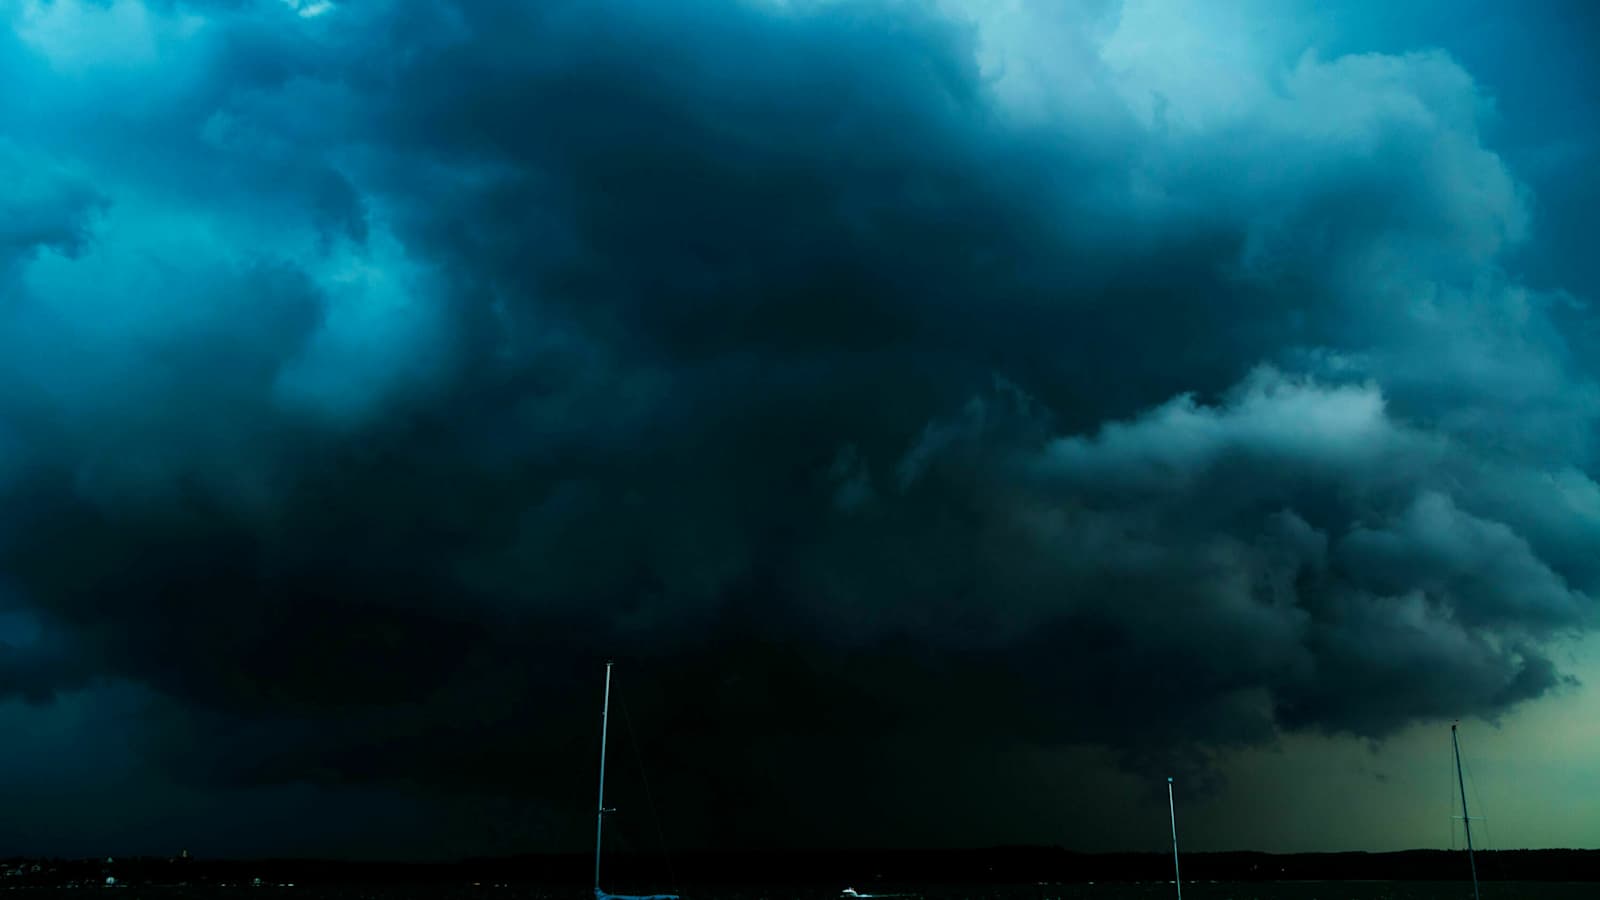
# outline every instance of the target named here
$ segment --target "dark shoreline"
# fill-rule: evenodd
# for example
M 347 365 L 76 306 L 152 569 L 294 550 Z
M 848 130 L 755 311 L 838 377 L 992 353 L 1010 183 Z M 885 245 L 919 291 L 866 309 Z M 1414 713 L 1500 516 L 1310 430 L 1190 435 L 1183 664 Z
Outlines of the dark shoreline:
M 1171 880 L 1172 856 L 1166 853 L 1081 853 L 1046 846 L 966 850 L 800 851 L 689 851 L 670 855 L 607 854 L 606 887 L 619 891 L 660 885 L 669 870 L 676 885 L 802 885 L 872 890 L 897 885 L 1010 885 Z M 11 858 L 0 862 L 4 886 L 101 883 L 110 875 L 123 885 L 249 884 L 258 877 L 265 884 L 449 884 L 494 883 L 584 887 L 592 876 L 592 857 L 586 854 L 535 854 L 433 863 L 374 862 L 291 859 L 232 860 L 135 858 L 65 860 Z M 1414 850 L 1376 853 L 1356 852 L 1300 854 L 1245 852 L 1184 853 L 1183 880 L 1245 882 L 1312 880 L 1451 881 L 1468 878 L 1465 851 Z M 1545 849 L 1478 852 L 1477 871 L 1484 881 L 1600 881 L 1600 850 Z

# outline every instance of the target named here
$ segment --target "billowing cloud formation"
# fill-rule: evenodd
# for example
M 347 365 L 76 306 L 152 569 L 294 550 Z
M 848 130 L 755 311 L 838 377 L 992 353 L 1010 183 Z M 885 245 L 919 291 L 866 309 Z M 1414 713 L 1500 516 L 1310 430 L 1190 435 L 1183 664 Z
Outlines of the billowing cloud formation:
M 818 842 L 827 806 L 893 769 L 904 741 L 936 746 L 945 773 L 1019 744 L 1104 746 L 1133 768 L 1307 729 L 1379 737 L 1428 717 L 1498 714 L 1563 682 L 1549 642 L 1589 628 L 1600 583 L 1595 373 L 1569 333 L 1593 326 L 1571 295 L 1527 288 L 1503 260 L 1530 233 L 1531 198 L 1483 135 L 1491 101 L 1446 52 L 1319 56 L 1302 33 L 1242 30 L 1209 6 L 1089 3 L 1066 16 L 988 3 L 259 3 L 28 1 L 3 4 L 16 26 L 0 45 L 0 177 L 0 569 L 27 641 L 0 632 L 0 693 L 38 700 L 100 680 L 136 682 L 157 697 L 133 751 L 205 785 L 378 782 L 452 794 L 514 790 L 578 810 L 578 787 L 546 773 L 587 766 L 594 661 L 616 653 L 636 672 L 641 731 L 671 736 L 657 761 L 703 810 L 682 841 L 734 840 L 747 806 L 784 797 L 795 840 Z M 798 787 L 773 786 L 759 757 L 794 773 Z M 812 743 L 835 737 L 857 749 L 818 757 Z
M 967 577 L 984 584 L 990 614 L 1022 631 L 1072 622 L 1119 637 L 1121 662 L 1158 680 L 1138 708 L 1199 712 L 1171 741 L 1229 719 L 1206 706 L 1252 700 L 1262 734 L 1281 726 L 1314 727 L 1379 737 L 1411 719 L 1467 709 L 1487 714 L 1548 690 L 1559 676 L 1538 649 L 1544 640 L 1588 624 L 1594 566 L 1530 542 L 1532 507 L 1556 511 L 1562 533 L 1589 543 L 1595 536 L 1592 481 L 1494 467 L 1450 437 L 1395 421 L 1375 386 L 1327 387 L 1264 370 L 1253 373 L 1215 408 L 1181 397 L 1132 421 L 1109 423 L 1092 436 L 995 445 L 981 436 L 994 428 L 994 406 L 978 403 L 959 428 L 929 431 L 954 470 L 924 462 L 933 480 L 980 477 L 969 501 L 979 516 L 983 550 Z M 1521 505 L 1505 505 L 1490 484 L 1518 482 Z M 1183 689 L 1164 683 L 1178 670 Z M 1573 487 L 1590 496 L 1573 505 Z

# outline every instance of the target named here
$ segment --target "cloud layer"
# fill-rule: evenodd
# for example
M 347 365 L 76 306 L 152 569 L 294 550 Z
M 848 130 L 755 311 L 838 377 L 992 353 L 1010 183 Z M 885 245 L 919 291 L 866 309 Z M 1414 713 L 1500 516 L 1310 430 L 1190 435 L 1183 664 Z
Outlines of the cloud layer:
M 1574 293 L 1530 286 L 1509 263 L 1534 227 L 1534 199 L 1486 136 L 1499 114 L 1486 90 L 1446 51 L 1318 53 L 1311 26 L 1240 29 L 1258 10 L 1169 3 L 1086 4 L 1068 16 L 991 3 L 265 3 L 6 0 L 0 132 L 0 696 L 42 704 L 98 685 L 135 684 L 150 700 L 131 753 L 203 790 L 286 784 L 408 786 L 442 803 L 509 790 L 547 803 L 554 821 L 588 801 L 548 772 L 588 768 L 595 662 L 615 654 L 634 672 L 635 714 L 671 792 L 702 805 L 681 840 L 822 840 L 831 803 L 910 782 L 902 748 L 933 743 L 929 767 L 958 773 L 1009 747 L 1104 747 L 1133 772 L 1305 730 L 1380 738 L 1419 719 L 1499 714 L 1566 682 L 1550 643 L 1589 629 L 1600 579 L 1593 316 Z M 791 831 L 740 831 L 746 807 L 780 799 L 793 811 Z M 814 749 L 836 737 L 859 742 L 854 756 Z

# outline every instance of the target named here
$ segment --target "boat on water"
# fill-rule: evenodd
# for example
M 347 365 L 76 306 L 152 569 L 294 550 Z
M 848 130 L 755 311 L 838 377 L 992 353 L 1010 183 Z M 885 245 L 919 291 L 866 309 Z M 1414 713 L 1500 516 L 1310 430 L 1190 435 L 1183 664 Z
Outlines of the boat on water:
M 612 662 L 606 661 L 605 687 L 602 711 L 602 725 L 600 759 L 597 822 L 594 873 L 594 900 L 681 900 L 678 894 L 614 894 L 603 891 L 600 880 L 602 840 L 606 815 L 616 810 L 605 807 L 605 768 Z
M 1479 900 L 1479 890 L 1470 825 L 1472 819 L 1468 811 L 1457 731 L 1459 722 L 1451 724 L 1451 737 L 1462 810 L 1462 818 L 1473 888 L 1473 900 Z
M 1174 778 L 1170 776 L 1166 778 L 1169 796 L 1169 813 L 1171 825 L 1174 866 L 1174 883 L 1176 887 L 1178 900 L 1182 899 L 1181 884 L 1181 874 L 1179 870 L 1178 844 L 1176 826 L 1174 790 Z

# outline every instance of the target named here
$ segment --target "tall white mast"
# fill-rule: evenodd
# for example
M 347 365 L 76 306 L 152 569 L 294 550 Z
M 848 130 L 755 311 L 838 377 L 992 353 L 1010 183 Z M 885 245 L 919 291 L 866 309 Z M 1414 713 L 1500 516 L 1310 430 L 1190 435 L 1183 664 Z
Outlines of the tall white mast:
M 1167 781 L 1169 792 L 1169 811 L 1171 819 L 1175 882 L 1178 900 L 1181 900 L 1181 876 L 1179 870 L 1178 847 L 1175 820 L 1175 804 L 1173 794 L 1173 778 L 1168 776 Z
M 1478 881 L 1476 876 L 1475 861 L 1470 830 L 1470 817 L 1467 806 L 1467 796 L 1465 792 L 1457 735 L 1458 722 L 1452 724 L 1451 729 L 1452 742 L 1462 806 L 1464 828 L 1474 891 L 1475 900 L 1479 897 Z
M 604 786 L 609 699 L 612 662 L 607 660 L 606 667 L 604 697 L 602 711 L 602 730 L 600 755 L 599 786 L 594 875 L 594 887 L 597 898 L 601 894 L 600 883 L 600 863 L 604 816 L 607 811 L 604 805 Z
M 604 780 L 606 756 L 607 732 L 612 662 L 608 660 L 606 664 L 605 690 L 602 711 L 602 724 L 599 785 L 596 836 L 594 889 L 595 900 L 680 900 L 677 894 L 632 895 L 608 894 L 600 888 L 600 864 L 604 819 L 605 815 L 616 810 L 604 807 Z M 627 712 L 625 704 L 623 708 Z

